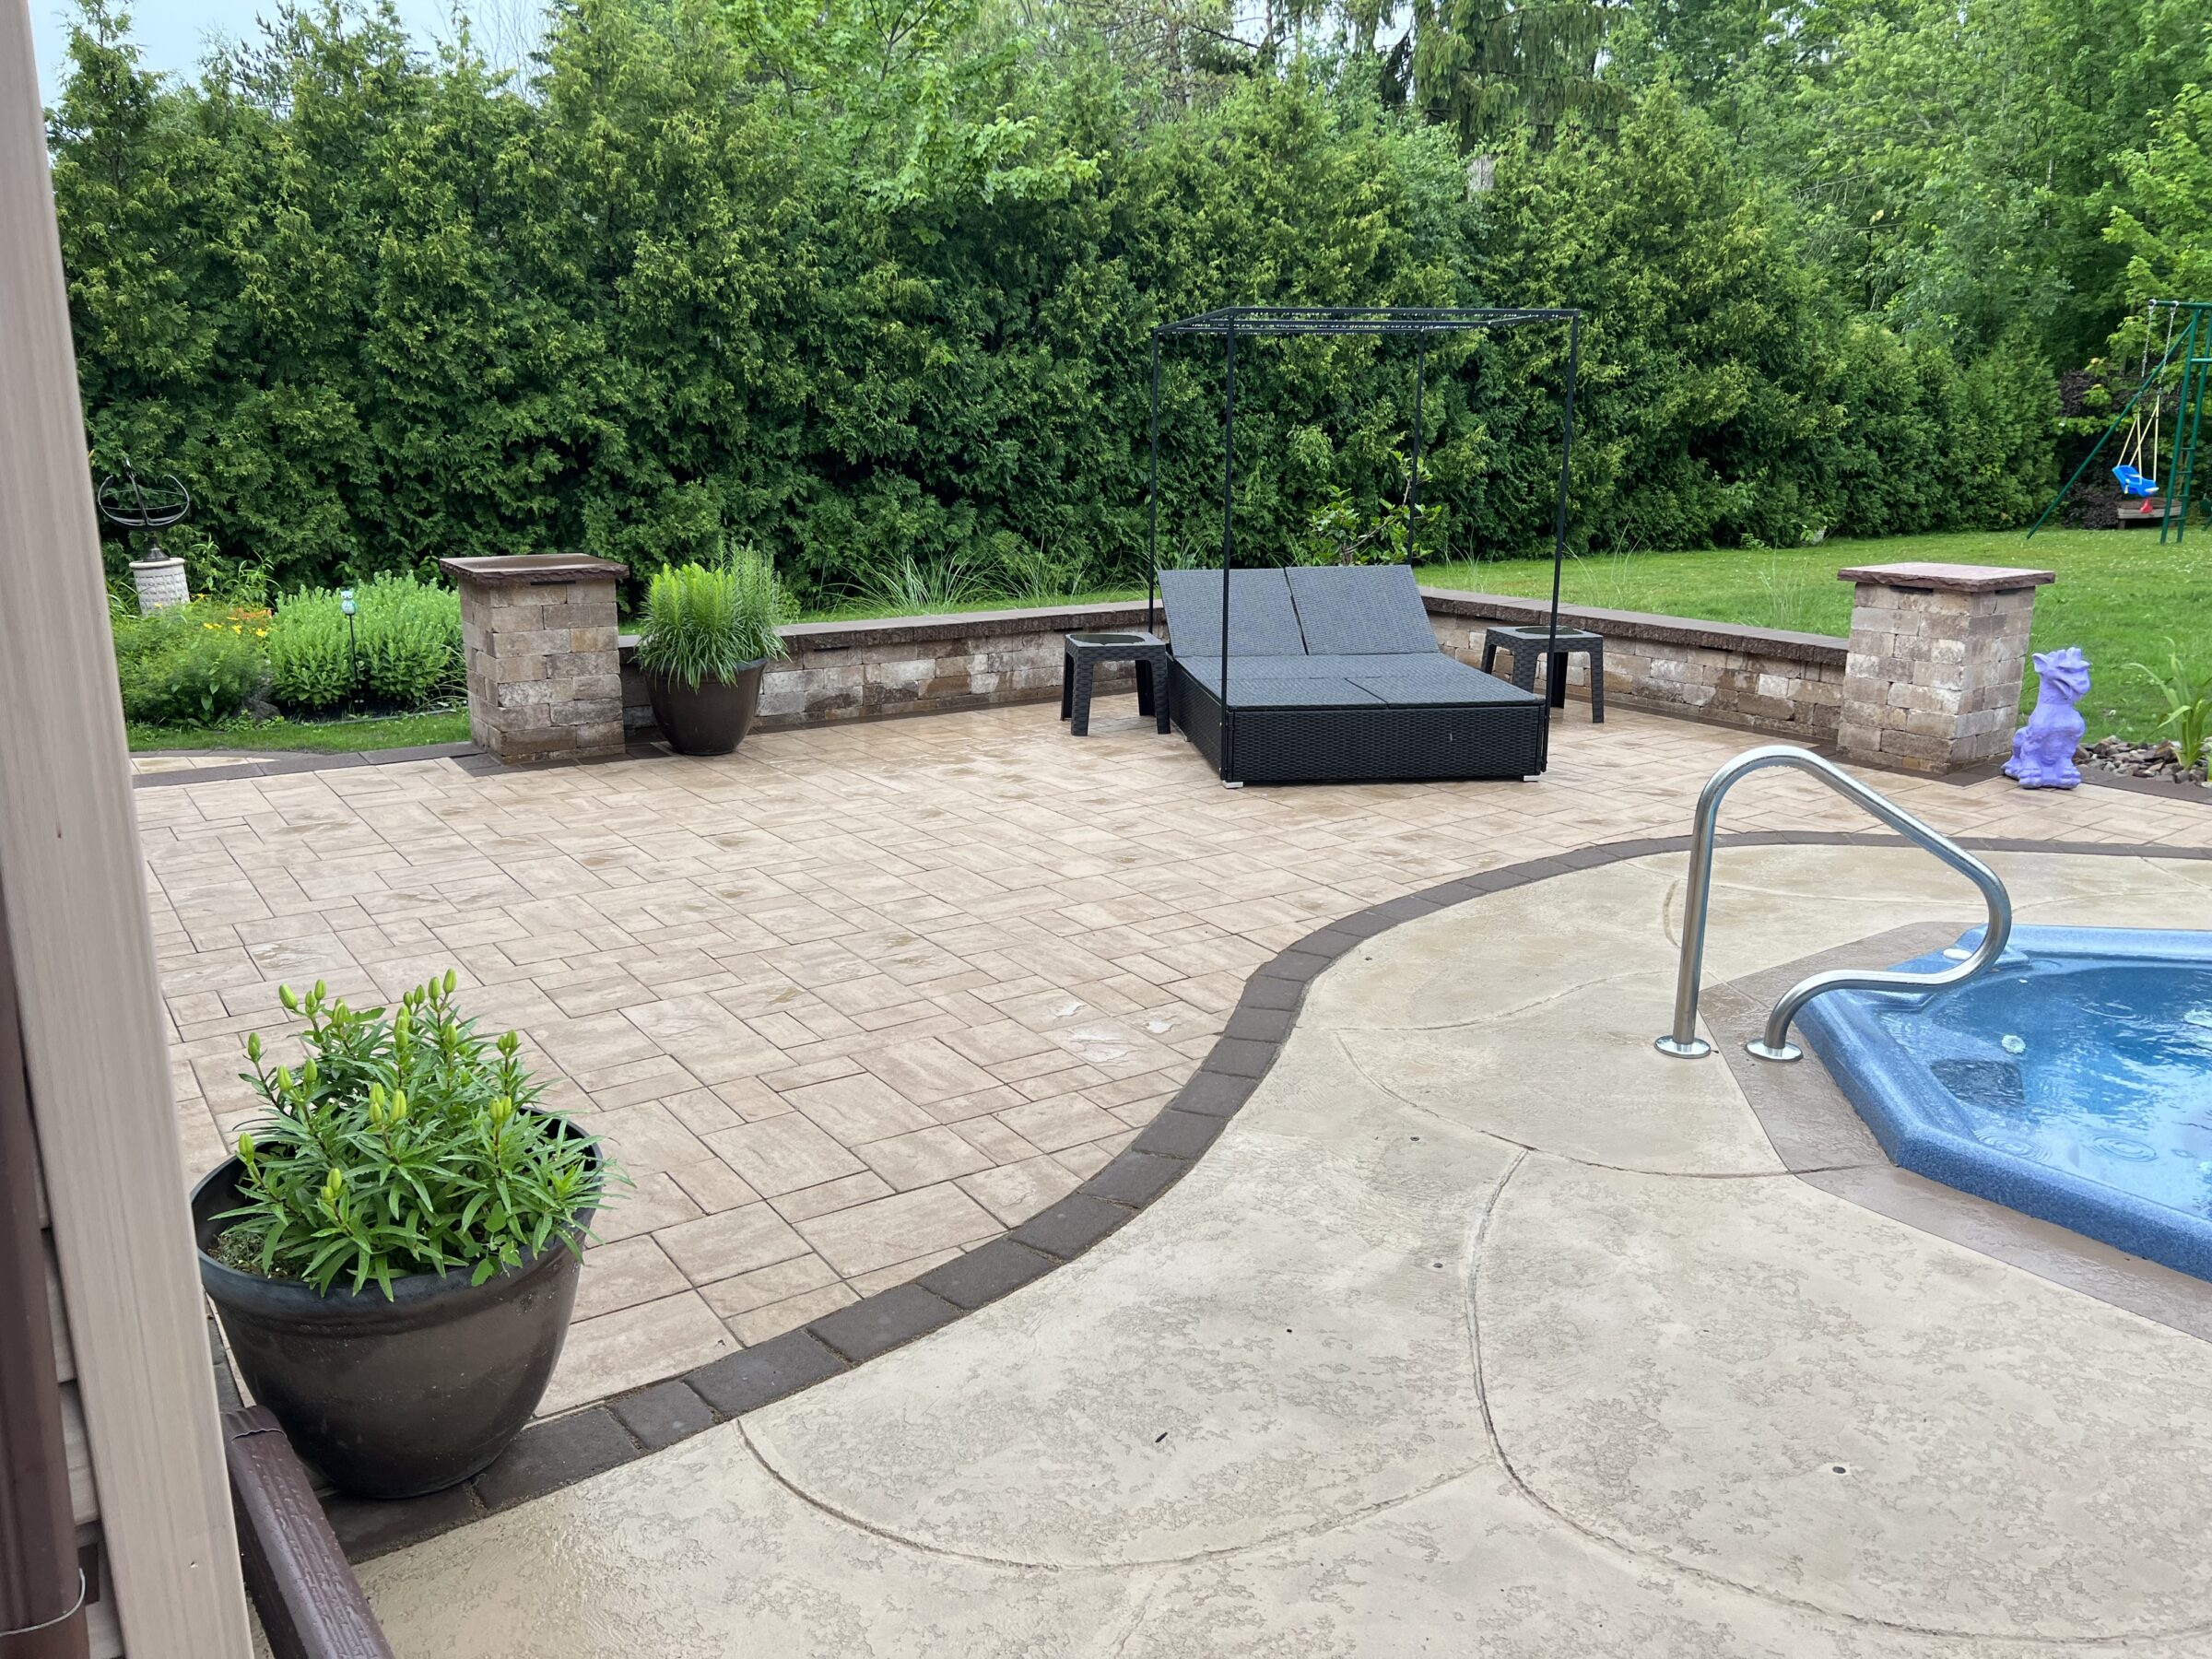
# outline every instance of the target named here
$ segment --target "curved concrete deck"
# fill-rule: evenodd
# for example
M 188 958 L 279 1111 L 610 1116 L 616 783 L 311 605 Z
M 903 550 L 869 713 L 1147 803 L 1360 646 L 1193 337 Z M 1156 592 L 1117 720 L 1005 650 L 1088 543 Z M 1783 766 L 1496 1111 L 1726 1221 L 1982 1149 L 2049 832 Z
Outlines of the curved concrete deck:
M 1667 1018 L 1680 857 L 1612 864 L 1483 898 L 1376 935 L 1316 982 L 1277 1065 L 1213 1151 L 1136 1221 L 1039 1283 L 855 1371 L 641 1461 L 366 1567 L 362 1575 L 402 1655 L 1300 1654 L 1772 1655 L 1774 1659 L 2212 1653 L 2212 1349 L 2197 1339 L 1823 1192 L 1784 1167 L 1726 1064 L 1667 1062 L 1649 1046 Z M 1912 924 L 1973 920 L 1972 896 L 1908 850 L 1775 847 L 1724 854 L 1711 932 L 1710 978 L 1727 981 Z M 2212 926 L 2212 864 L 1998 854 L 2023 921 Z

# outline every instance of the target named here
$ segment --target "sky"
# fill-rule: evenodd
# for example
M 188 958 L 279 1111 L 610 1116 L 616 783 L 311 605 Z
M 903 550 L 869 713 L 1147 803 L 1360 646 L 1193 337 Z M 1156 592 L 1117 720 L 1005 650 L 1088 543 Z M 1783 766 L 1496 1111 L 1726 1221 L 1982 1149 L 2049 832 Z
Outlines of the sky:
M 276 10 L 272 0 L 121 0 L 132 19 L 132 32 L 147 67 L 192 76 L 209 44 L 222 39 L 251 39 L 258 32 L 257 18 Z M 58 92 L 69 23 L 76 8 L 65 0 L 29 0 L 43 97 L 50 105 Z M 452 34 L 452 0 L 395 0 L 396 11 L 412 34 L 427 47 Z M 502 25 L 537 15 L 535 0 L 481 0 L 466 8 L 497 34 Z

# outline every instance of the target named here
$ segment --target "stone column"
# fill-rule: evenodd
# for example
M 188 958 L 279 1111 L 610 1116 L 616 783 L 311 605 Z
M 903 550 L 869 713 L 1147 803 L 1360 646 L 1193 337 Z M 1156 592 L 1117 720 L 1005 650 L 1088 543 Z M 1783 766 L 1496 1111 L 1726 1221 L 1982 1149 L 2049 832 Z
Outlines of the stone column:
M 471 735 L 479 746 L 503 762 L 586 759 L 622 753 L 624 740 L 616 587 L 627 566 L 589 556 L 548 555 L 443 559 L 440 564 L 459 584 Z
M 1983 765 L 2008 756 L 2027 661 L 2035 588 L 2056 579 L 2053 571 L 1933 563 L 1899 563 L 1844 569 L 1839 578 L 1856 584 L 1837 737 L 1840 749 L 1850 759 L 1916 771 L 1945 772 Z

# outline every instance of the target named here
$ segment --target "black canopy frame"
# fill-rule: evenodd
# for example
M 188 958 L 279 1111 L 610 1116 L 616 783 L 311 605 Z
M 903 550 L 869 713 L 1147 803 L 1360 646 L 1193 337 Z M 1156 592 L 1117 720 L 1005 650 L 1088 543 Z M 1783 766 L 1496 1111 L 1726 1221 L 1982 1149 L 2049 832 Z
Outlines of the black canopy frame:
M 1150 471 L 1148 488 L 1148 558 L 1147 627 L 1156 623 L 1159 446 L 1161 341 L 1171 336 L 1221 337 L 1225 349 L 1220 697 L 1225 710 L 1229 704 L 1230 572 L 1233 566 L 1234 442 L 1236 349 L 1239 337 L 1326 335 L 1411 336 L 1415 340 L 1414 404 L 1406 564 L 1413 565 L 1418 543 L 1419 473 L 1426 353 L 1430 335 L 1563 322 L 1568 326 L 1568 357 L 1563 395 L 1562 441 L 1554 516 L 1554 564 L 1547 660 L 1556 665 L 1558 635 L 1582 310 L 1572 308 L 1240 306 L 1225 308 L 1157 325 L 1151 330 Z

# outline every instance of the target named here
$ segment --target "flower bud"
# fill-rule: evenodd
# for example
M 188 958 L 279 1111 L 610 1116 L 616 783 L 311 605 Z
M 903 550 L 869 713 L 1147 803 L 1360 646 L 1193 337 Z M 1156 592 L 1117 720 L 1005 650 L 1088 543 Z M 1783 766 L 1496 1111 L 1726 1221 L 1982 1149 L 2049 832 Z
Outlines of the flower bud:
M 404 1089 L 395 1089 L 393 1095 L 390 1109 L 390 1117 L 394 1123 L 404 1122 L 407 1115 L 407 1100 Z
M 300 1006 L 299 996 L 288 985 L 280 984 L 278 990 L 278 995 L 281 1006 L 288 1012 L 297 1012 Z
M 449 968 L 443 977 L 442 987 L 444 994 L 451 994 L 455 991 L 457 983 L 457 976 L 455 971 Z
M 250 1063 L 258 1064 L 263 1052 L 262 1045 L 258 1033 L 249 1033 L 246 1044 L 246 1053 Z
M 240 1159 L 249 1171 L 253 1170 L 256 1149 L 256 1145 L 251 1134 L 247 1132 L 241 1132 L 238 1137 L 237 1149 Z

